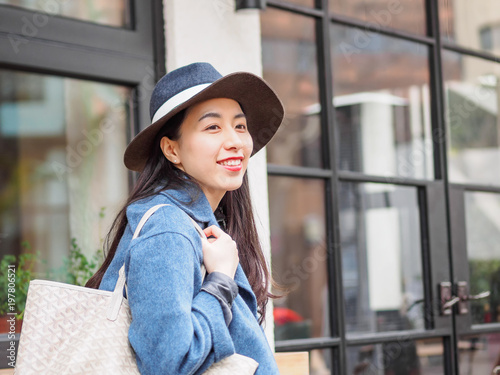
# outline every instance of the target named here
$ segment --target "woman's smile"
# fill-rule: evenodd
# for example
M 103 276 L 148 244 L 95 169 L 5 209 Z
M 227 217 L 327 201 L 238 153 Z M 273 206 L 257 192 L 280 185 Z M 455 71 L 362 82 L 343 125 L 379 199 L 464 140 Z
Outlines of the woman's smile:
M 229 171 L 237 172 L 241 170 L 243 166 L 242 161 L 243 157 L 238 157 L 234 158 L 228 158 L 217 162 L 217 164 L 221 165 L 222 166 Z

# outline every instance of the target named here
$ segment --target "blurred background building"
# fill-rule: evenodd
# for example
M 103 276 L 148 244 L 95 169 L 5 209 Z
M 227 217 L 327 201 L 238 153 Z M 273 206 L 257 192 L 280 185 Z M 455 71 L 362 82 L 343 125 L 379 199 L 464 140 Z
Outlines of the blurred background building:
M 275 302 L 267 319 L 266 334 L 277 351 L 309 351 L 311 374 L 490 374 L 500 362 L 500 131 L 498 114 L 500 65 L 500 3 L 493 0 L 267 0 L 264 9 L 234 9 L 250 5 L 251 1 L 229 0 L 0 0 L 0 255 L 39 251 L 44 261 L 36 270 L 41 273 L 60 266 L 75 244 L 90 258 L 102 246 L 105 234 L 137 176 L 124 168 L 121 155 L 132 136 L 149 124 L 149 97 L 154 84 L 165 72 L 195 61 L 209 61 L 224 74 L 243 69 L 264 77 L 285 103 L 286 119 L 268 147 L 252 158 L 249 174 L 263 246 L 268 254 L 275 280 L 291 292 Z M 462 300 L 443 314 L 442 300 L 447 293 Z M 7 341 L 5 330 L 0 336 L 2 350 Z

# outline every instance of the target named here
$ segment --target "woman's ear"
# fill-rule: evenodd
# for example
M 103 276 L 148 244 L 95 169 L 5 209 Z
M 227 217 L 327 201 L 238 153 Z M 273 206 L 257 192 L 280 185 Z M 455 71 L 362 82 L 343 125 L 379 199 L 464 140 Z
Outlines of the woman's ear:
M 178 154 L 177 142 L 172 140 L 165 136 L 161 138 L 160 143 L 160 147 L 164 155 L 170 162 L 174 164 L 178 164 L 181 162 L 179 157 Z

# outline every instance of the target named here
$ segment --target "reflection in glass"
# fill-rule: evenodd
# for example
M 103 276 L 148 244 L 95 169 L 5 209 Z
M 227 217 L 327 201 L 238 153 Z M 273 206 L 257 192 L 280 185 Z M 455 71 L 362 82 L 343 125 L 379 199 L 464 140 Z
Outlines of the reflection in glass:
M 500 185 L 500 136 L 498 120 L 498 97 L 500 70 L 499 64 L 449 51 L 444 51 L 442 55 L 446 104 L 446 113 L 448 141 L 448 169 L 449 177 L 452 182 L 494 185 Z
M 417 329 L 424 329 L 422 269 L 419 212 L 416 188 L 372 183 L 345 183 L 340 184 L 339 200 L 340 204 L 340 228 L 342 255 L 342 262 L 347 334 Z
M 376 175 L 430 179 L 434 178 L 433 161 L 433 147 L 431 130 L 429 88 L 428 49 L 423 45 L 365 31 L 361 29 L 331 25 L 332 53 L 332 69 L 335 113 L 337 117 L 338 165 L 340 169 Z
M 82 253 L 90 259 L 102 245 L 105 236 L 113 218 L 128 195 L 128 173 L 123 164 L 122 157 L 127 143 L 128 103 L 129 89 L 113 85 L 6 70 L 0 70 L 0 203 L 0 253 L 17 255 L 30 251 L 40 251 L 41 262 L 36 264 L 37 277 L 52 278 L 53 274 L 45 274 L 62 266 L 72 247 L 71 239 L 75 238 Z M 29 248 L 20 245 L 25 242 L 29 243 Z
M 439 0 L 439 10 L 441 35 L 444 40 L 456 43 L 462 46 L 495 54 L 500 54 L 500 3 L 495 0 L 477 0 L 473 1 L 463 0 Z
M 438 338 L 434 339 L 412 340 L 402 338 L 401 340 L 380 344 L 371 344 L 360 346 L 347 347 L 347 374 L 364 375 L 385 375 L 389 374 L 400 375 L 442 375 L 445 373 L 443 360 L 443 347 L 442 340 Z
M 424 0 L 400 0 L 396 1 L 392 0 L 329 0 L 330 12 L 354 18 L 374 24 L 374 29 L 383 28 L 389 28 L 400 29 L 407 32 L 423 35 L 425 35 L 426 31 L 425 3 Z
M 321 152 L 321 139 L 319 98 L 314 19 L 269 8 L 261 14 L 263 76 L 275 90 L 284 103 L 286 116 L 277 133 L 267 147 L 267 155 L 269 163 L 317 167 L 322 167 Z
M 463 336 L 459 338 L 458 344 L 459 362 L 459 375 L 482 374 L 494 374 L 493 370 L 496 366 L 500 366 L 500 333 L 492 333 L 488 334 Z
M 122 0 L 101 0 L 79 1 L 62 1 L 8 0 L 0 0 L 0 4 L 10 5 L 35 11 L 48 17 L 57 15 L 111 26 L 121 27 L 128 26 L 130 22 L 129 17 L 128 1 Z
M 313 350 L 309 352 L 310 371 L 309 372 L 310 375 L 330 375 L 333 373 L 332 371 L 331 350 L 327 349 L 319 349 L 317 350 Z
M 269 176 L 269 198 L 271 229 L 272 269 L 273 276 L 278 283 L 291 290 L 289 296 L 274 301 L 275 340 L 283 340 L 326 336 L 330 336 L 328 320 L 329 315 L 325 241 L 324 182 L 320 180 Z
M 469 292 L 473 295 L 486 291 L 491 291 L 490 297 L 469 302 L 473 324 L 490 323 L 500 322 L 500 253 L 499 249 L 500 239 L 500 195 L 492 193 L 474 192 L 465 192 L 467 250 L 470 274 Z
M 286 0 L 284 1 L 290 3 L 304 6 L 309 7 L 314 7 L 315 3 L 315 0 Z

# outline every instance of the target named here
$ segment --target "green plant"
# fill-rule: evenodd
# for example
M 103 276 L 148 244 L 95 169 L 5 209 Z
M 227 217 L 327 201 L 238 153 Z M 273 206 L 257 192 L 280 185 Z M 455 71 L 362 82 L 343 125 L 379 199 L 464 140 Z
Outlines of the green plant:
M 69 256 L 63 259 L 63 265 L 59 268 L 53 271 L 51 278 L 57 281 L 68 283 L 81 286 L 84 286 L 87 281 L 95 272 L 102 263 L 103 259 L 103 255 L 102 250 L 98 249 L 89 260 L 82 252 L 76 241 L 76 238 L 71 238 L 71 246 Z
M 5 255 L 0 262 L 0 316 L 12 312 L 16 312 L 16 318 L 21 319 L 23 318 L 29 283 L 37 274 L 33 271 L 35 263 L 40 259 L 40 252 L 36 251 L 34 254 L 31 250 L 30 244 L 26 241 L 21 244 L 27 252 L 21 253 L 18 258 L 14 255 Z M 15 285 L 13 289 L 9 279 L 12 279 L 12 272 L 8 269 L 15 270 L 15 275 L 14 279 Z M 15 306 L 11 305 L 12 301 L 15 301 Z

